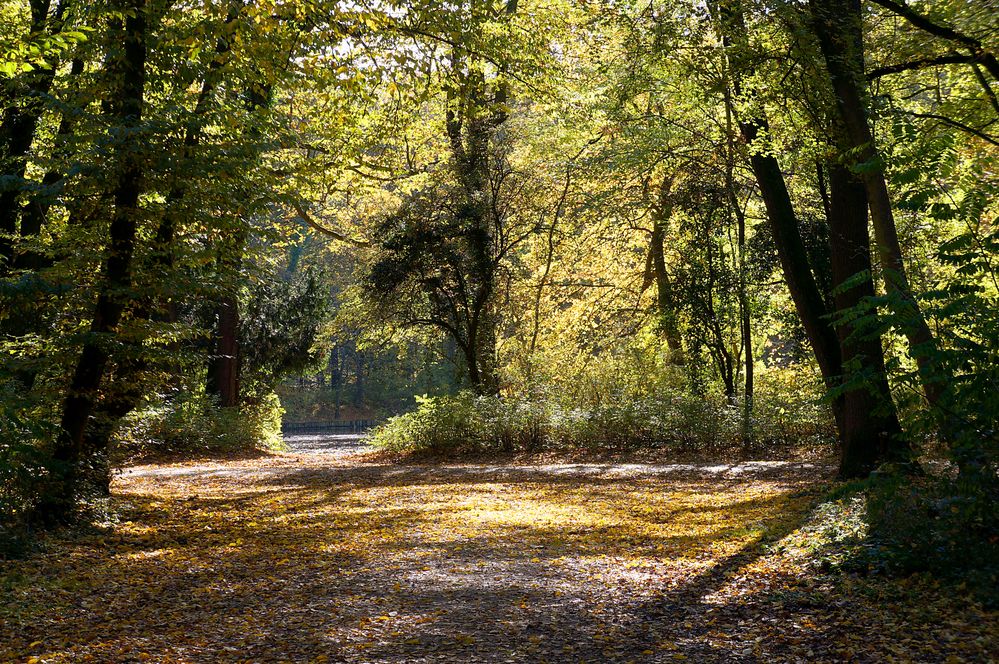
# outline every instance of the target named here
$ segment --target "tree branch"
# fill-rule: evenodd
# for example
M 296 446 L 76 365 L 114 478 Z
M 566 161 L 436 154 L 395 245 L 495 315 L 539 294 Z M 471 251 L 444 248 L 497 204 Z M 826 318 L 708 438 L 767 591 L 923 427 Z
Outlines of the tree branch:
M 904 18 L 914 26 L 932 35 L 958 43 L 968 48 L 975 58 L 975 62 L 982 64 L 990 73 L 995 80 L 999 82 L 999 63 L 994 54 L 984 47 L 980 40 L 965 34 L 950 26 L 938 23 L 913 9 L 903 0 L 869 0 L 873 3 Z
M 918 70 L 940 65 L 977 63 L 977 58 L 972 54 L 951 53 L 946 55 L 926 58 L 880 67 L 873 69 L 866 74 L 867 80 L 872 81 L 887 75 L 914 70 Z
M 288 201 L 288 203 L 295 211 L 299 218 L 312 228 L 332 238 L 345 242 L 354 246 L 363 247 L 372 246 L 370 241 L 354 238 L 334 229 L 324 226 L 315 220 L 304 208 L 301 204 L 296 201 Z
M 999 146 L 999 140 L 988 135 L 970 126 L 942 115 L 931 113 L 922 113 L 910 111 L 903 111 L 908 115 L 920 118 L 937 120 L 971 134 L 995 146 Z

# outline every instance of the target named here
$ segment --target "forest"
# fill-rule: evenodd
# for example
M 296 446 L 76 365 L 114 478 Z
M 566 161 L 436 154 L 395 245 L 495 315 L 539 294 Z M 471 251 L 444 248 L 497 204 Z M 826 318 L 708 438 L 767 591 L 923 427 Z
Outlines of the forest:
M 977 0 L 0 0 L 0 661 L 342 661 L 346 662 L 993 661 L 999 647 L 999 1 Z M 314 420 L 377 424 L 364 435 L 290 433 Z

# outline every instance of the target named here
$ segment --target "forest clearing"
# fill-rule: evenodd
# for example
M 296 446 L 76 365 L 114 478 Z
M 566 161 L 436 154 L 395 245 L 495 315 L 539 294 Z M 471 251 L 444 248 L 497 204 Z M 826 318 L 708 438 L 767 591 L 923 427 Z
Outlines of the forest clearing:
M 999 0 L 0 0 L 0 661 L 80 662 L 996 662 L 999 653 Z
M 928 576 L 893 581 L 875 573 L 840 577 L 820 567 L 831 562 L 858 521 L 848 501 L 820 503 L 834 469 L 792 462 L 729 464 L 579 463 L 496 463 L 400 464 L 361 455 L 296 454 L 292 452 L 253 459 L 131 467 L 114 481 L 121 521 L 89 535 L 55 544 L 46 555 L 10 569 L 4 590 L 12 600 L 0 612 L 0 657 L 16 661 L 457 662 L 987 661 L 999 655 L 999 617 L 953 596 Z

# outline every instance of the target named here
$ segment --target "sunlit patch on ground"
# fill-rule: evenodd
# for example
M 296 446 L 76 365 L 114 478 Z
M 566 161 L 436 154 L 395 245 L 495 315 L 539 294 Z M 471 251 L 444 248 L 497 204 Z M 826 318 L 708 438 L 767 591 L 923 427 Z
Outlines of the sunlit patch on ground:
M 18 661 L 332 662 L 741 661 L 986 661 L 997 654 L 998 619 L 927 581 L 893 581 L 824 576 L 811 567 L 811 548 L 824 546 L 813 508 L 825 469 L 793 464 L 759 464 L 740 467 L 580 464 L 517 466 L 458 464 L 439 467 L 361 462 L 349 455 L 316 454 L 312 451 L 246 461 L 142 467 L 123 474 L 114 485 L 122 520 L 105 534 L 51 545 L 42 556 L 8 565 L 4 573 L 0 658 Z

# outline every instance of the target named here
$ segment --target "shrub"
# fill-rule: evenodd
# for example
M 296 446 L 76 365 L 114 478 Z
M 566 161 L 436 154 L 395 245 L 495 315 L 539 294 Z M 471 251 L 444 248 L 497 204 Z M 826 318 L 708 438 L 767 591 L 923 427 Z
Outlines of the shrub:
M 133 411 L 120 424 L 114 437 L 119 456 L 165 455 L 187 453 L 210 453 L 262 449 L 280 449 L 283 444 L 281 433 L 281 408 L 277 395 L 269 394 L 256 403 L 233 408 L 216 408 L 210 405 L 203 395 L 193 395 L 172 400 L 159 400 L 140 410 Z
M 759 373 L 756 384 L 754 407 L 754 430 L 756 446 L 780 446 L 798 444 L 807 442 L 824 443 L 832 441 L 837 437 L 830 406 L 823 401 L 824 389 L 816 374 L 798 365 L 788 367 L 770 368 Z
M 31 525 L 28 519 L 37 503 L 42 482 L 47 474 L 48 459 L 44 444 L 54 433 L 47 425 L 46 419 L 40 417 L 13 391 L 11 385 L 6 385 L 0 395 L 0 559 L 19 556 L 30 542 Z
M 896 575 L 929 572 L 937 576 L 965 582 L 985 600 L 999 607 L 999 481 L 994 475 L 988 479 L 980 477 L 973 481 L 948 478 L 888 478 L 872 484 L 866 494 L 870 543 L 860 561 L 869 568 Z
M 391 451 L 428 451 L 436 453 L 452 453 L 526 449 L 533 449 L 541 446 L 546 417 L 539 410 L 539 405 L 528 402 L 505 401 L 496 397 L 478 396 L 468 392 L 461 392 L 454 396 L 430 397 L 417 397 L 417 409 L 391 418 L 372 433 L 375 444 Z
M 15 557 L 21 554 L 30 541 L 31 526 L 27 519 L 38 500 L 39 479 L 46 474 L 44 458 L 36 445 L 29 443 L 19 443 L 8 440 L 6 431 L 0 443 L 0 560 Z
M 391 418 L 373 432 L 374 444 L 394 452 L 431 452 L 439 454 L 572 448 L 617 449 L 667 447 L 680 451 L 702 451 L 743 445 L 740 407 L 720 397 L 699 396 L 677 391 L 655 399 L 630 396 L 591 406 L 568 407 L 549 400 L 518 397 L 478 396 L 468 392 L 439 397 L 419 397 L 413 411 Z M 816 436 L 829 429 L 823 422 L 820 405 L 781 412 L 788 422 L 780 443 L 801 442 L 795 435 Z M 756 426 L 761 429 L 769 428 L 770 422 L 762 419 Z

